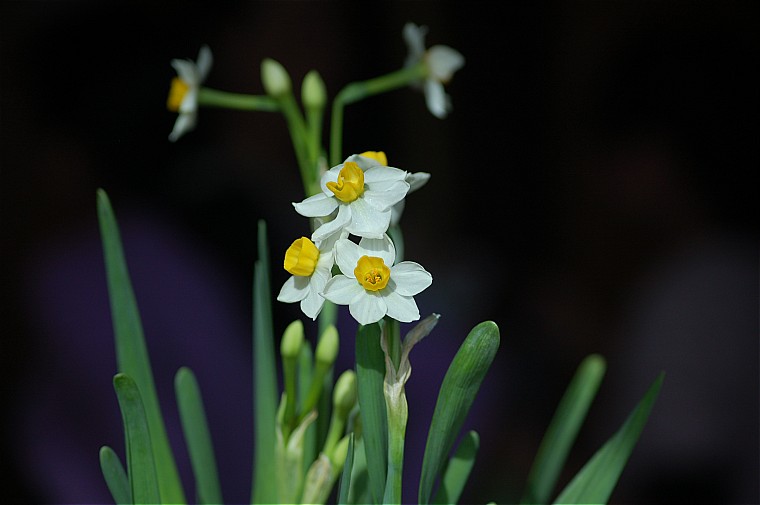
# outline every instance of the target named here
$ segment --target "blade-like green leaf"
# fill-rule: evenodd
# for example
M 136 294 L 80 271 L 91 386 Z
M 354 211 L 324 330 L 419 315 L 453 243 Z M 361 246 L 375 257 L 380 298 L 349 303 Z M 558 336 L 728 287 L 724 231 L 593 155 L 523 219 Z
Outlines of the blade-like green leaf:
M 354 454 L 347 502 L 350 504 L 360 504 L 365 505 L 373 502 L 370 495 L 365 451 L 363 438 L 361 436 L 354 439 Z
M 557 480 L 590 406 L 597 392 L 606 368 L 605 360 L 600 355 L 590 355 L 582 362 L 561 400 L 543 438 L 527 480 L 526 488 L 521 504 L 543 504 L 550 500 Z
M 643 398 L 621 427 L 592 457 L 565 488 L 554 502 L 563 504 L 606 504 L 614 488 L 647 421 L 652 408 L 661 388 L 664 375 L 661 373 L 651 386 Z
M 351 482 L 351 475 L 353 467 L 354 451 L 354 433 L 350 434 L 348 449 L 346 458 L 340 479 L 338 491 L 338 496 L 337 501 L 338 505 L 344 505 L 348 504 L 348 500 Z
M 419 503 L 425 504 L 429 503 L 435 482 L 446 462 L 450 451 L 468 414 L 473 401 L 498 349 L 500 341 L 498 326 L 493 321 L 485 321 L 474 327 L 463 342 L 453 360 L 442 382 L 429 430 L 423 461 L 419 492 Z
M 375 323 L 368 325 L 360 326 L 357 332 L 355 351 L 356 355 L 356 368 L 358 392 L 362 429 L 369 479 L 370 494 L 375 503 L 381 503 L 385 489 L 388 446 L 388 433 L 386 407 L 383 389 L 385 370 L 385 359 L 380 343 L 380 326 Z
M 455 453 L 448 463 L 443 473 L 440 486 L 432 503 L 441 504 L 452 504 L 457 503 L 465 486 L 471 472 L 479 446 L 479 435 L 474 431 L 469 431 L 460 443 Z
M 313 371 L 313 353 L 311 345 L 308 341 L 304 341 L 299 354 L 298 365 L 298 385 L 299 415 L 304 409 L 305 402 L 311 383 Z M 304 438 L 304 478 L 309 467 L 318 455 L 316 426 L 312 423 L 307 429 Z
M 195 479 L 196 498 L 199 504 L 219 504 L 223 502 L 215 456 L 199 386 L 193 373 L 188 367 L 181 367 L 175 377 L 175 389 L 185 441 L 187 446 Z
M 114 376 L 113 382 L 123 419 L 127 456 L 127 470 L 133 502 L 137 504 L 145 504 L 168 503 L 161 500 L 159 485 L 151 442 L 149 426 L 140 393 L 136 382 L 128 375 L 121 373 Z
M 258 260 L 255 264 L 253 296 L 253 313 L 254 413 L 254 436 L 255 443 L 252 499 L 253 503 L 274 503 L 278 502 L 277 491 L 277 479 L 275 473 L 275 417 L 278 401 L 278 389 L 275 362 L 274 340 L 269 275 L 269 256 L 265 222 L 261 219 L 258 223 Z
M 131 491 L 128 477 L 117 454 L 109 446 L 103 446 L 100 450 L 99 455 L 101 470 L 103 474 L 109 490 L 114 500 L 117 505 L 126 505 L 132 503 Z
M 99 222 L 103 247 L 116 348 L 118 371 L 131 376 L 139 388 L 149 427 L 162 498 L 167 503 L 185 503 L 184 491 L 178 473 L 167 435 L 156 391 L 148 353 L 145 343 L 140 316 L 129 275 L 116 219 L 108 197 L 104 190 L 100 189 L 96 192 Z

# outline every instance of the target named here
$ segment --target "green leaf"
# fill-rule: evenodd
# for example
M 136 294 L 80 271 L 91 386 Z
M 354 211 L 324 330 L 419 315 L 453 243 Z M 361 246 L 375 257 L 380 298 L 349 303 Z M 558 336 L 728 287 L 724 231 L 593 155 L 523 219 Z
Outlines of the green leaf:
M 600 356 L 595 354 L 587 357 L 581 364 L 561 400 L 543 438 L 527 480 L 526 488 L 521 503 L 526 504 L 543 504 L 550 500 L 559 475 L 565 463 L 570 450 L 585 419 L 589 408 L 597 392 L 606 368 L 605 360 Z
M 429 430 L 423 461 L 419 492 L 419 502 L 426 505 L 430 500 L 434 485 L 447 459 L 482 382 L 497 352 L 500 341 L 498 326 L 493 321 L 485 321 L 474 327 L 463 342 L 453 360 L 442 382 Z
M 219 504 L 223 502 L 214 452 L 199 386 L 193 373 L 188 367 L 181 367 L 175 377 L 175 388 L 182 427 L 190 458 L 195 480 L 196 498 L 199 504 Z
M 161 500 L 158 477 L 154 460 L 149 427 L 141 396 L 136 382 L 128 375 L 121 373 L 114 375 L 113 382 L 123 419 L 127 456 L 127 470 L 133 501 L 138 504 L 145 504 L 168 503 Z
M 375 503 L 382 503 L 386 481 L 386 472 L 388 449 L 388 433 L 386 407 L 384 393 L 385 359 L 380 343 L 380 326 L 376 323 L 360 326 L 357 332 L 355 351 L 356 355 L 356 368 L 358 391 L 358 397 L 369 480 L 370 494 Z
M 345 463 L 342 472 L 339 484 L 337 501 L 338 505 L 344 505 L 348 504 L 348 500 L 351 482 L 351 476 L 353 467 L 354 451 L 354 434 L 350 433 L 349 444 Z
M 109 446 L 104 446 L 100 448 L 99 456 L 101 469 L 112 497 L 117 505 L 124 505 L 132 503 L 131 490 L 128 477 L 117 454 Z
M 554 502 L 563 504 L 606 504 L 641 433 L 661 388 L 664 376 L 665 375 L 661 373 L 650 387 L 646 394 L 622 426 L 592 457 L 565 488 Z
M 469 431 L 460 443 L 454 455 L 448 463 L 442 477 L 440 486 L 432 503 L 441 504 L 452 504 L 457 503 L 468 479 L 474 464 L 476 455 L 479 447 L 479 435 L 474 431 Z
M 261 219 L 258 223 L 258 259 L 255 263 L 253 289 L 253 352 L 254 374 L 253 378 L 254 388 L 254 437 L 255 443 L 252 503 L 274 503 L 278 502 L 275 457 L 275 428 L 278 399 L 278 389 L 275 365 L 274 336 L 273 329 L 269 275 L 269 256 L 265 222 Z
M 365 447 L 363 438 L 360 436 L 354 439 L 354 446 L 353 467 L 351 471 L 350 484 L 348 491 L 347 503 L 352 504 L 366 504 L 373 503 L 370 495 L 366 459 Z
M 300 351 L 298 361 L 298 386 L 299 414 L 304 412 L 304 405 L 311 383 L 313 371 L 313 352 L 311 348 L 311 344 L 305 340 Z M 304 478 L 311 463 L 316 459 L 318 453 L 317 444 L 317 437 L 316 426 L 312 423 L 307 429 L 304 438 L 304 467 L 303 476 Z
M 103 248 L 119 372 L 130 375 L 139 388 L 149 427 L 162 500 L 168 503 L 185 503 L 184 493 L 167 435 L 157 395 L 148 353 L 146 346 L 139 312 L 129 275 L 116 219 L 106 192 L 100 188 L 97 192 L 98 215 Z

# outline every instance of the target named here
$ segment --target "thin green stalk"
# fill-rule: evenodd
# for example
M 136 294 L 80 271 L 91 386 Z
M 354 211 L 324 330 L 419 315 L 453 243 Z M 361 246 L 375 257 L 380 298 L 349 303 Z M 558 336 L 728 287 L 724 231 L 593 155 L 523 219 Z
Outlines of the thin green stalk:
M 414 82 L 424 78 L 426 69 L 422 62 L 417 65 L 401 69 L 382 76 L 365 81 L 361 81 L 348 84 L 337 94 L 332 104 L 330 142 L 330 165 L 334 166 L 340 163 L 342 158 L 343 110 L 346 105 L 359 101 L 367 97 L 405 87 Z
M 383 500 L 383 504 L 401 504 L 402 478 L 405 433 L 408 417 L 408 406 L 403 391 L 403 384 L 397 384 L 402 390 L 399 394 L 385 395 L 386 400 L 388 425 L 388 461 L 386 483 Z
M 298 106 L 292 93 L 288 93 L 278 98 L 278 104 L 286 120 L 299 167 L 304 190 L 307 196 L 314 194 L 314 174 L 316 171 L 315 165 L 310 160 L 308 149 L 308 138 L 307 129 L 304 118 Z
M 279 110 L 279 106 L 276 100 L 269 96 L 265 95 L 253 95 L 228 92 L 204 87 L 200 87 L 198 94 L 198 103 L 203 106 L 225 108 L 239 110 L 249 110 L 275 112 Z

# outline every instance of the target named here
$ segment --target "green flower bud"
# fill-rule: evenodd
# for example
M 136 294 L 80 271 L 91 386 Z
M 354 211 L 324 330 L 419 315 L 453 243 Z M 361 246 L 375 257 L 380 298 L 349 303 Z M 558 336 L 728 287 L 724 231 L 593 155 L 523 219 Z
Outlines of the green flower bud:
M 278 62 L 270 58 L 266 58 L 262 61 L 261 68 L 261 77 L 264 88 L 268 95 L 278 98 L 291 92 L 292 88 L 291 80 L 289 75 L 283 66 Z
M 302 101 L 305 107 L 310 108 L 323 108 L 326 102 L 326 92 L 324 83 L 319 73 L 315 70 L 310 70 L 304 78 L 302 85 Z
M 304 330 L 303 323 L 299 320 L 295 320 L 287 326 L 282 337 L 280 349 L 281 356 L 285 359 L 294 359 L 298 357 L 304 338 Z
M 336 382 L 333 392 L 333 404 L 335 415 L 345 420 L 355 404 L 357 399 L 357 381 L 355 372 L 352 370 L 346 370 L 340 376 Z
M 324 331 L 317 345 L 315 353 L 315 359 L 318 365 L 330 367 L 335 361 L 339 348 L 339 339 L 338 332 L 334 325 L 329 325 Z
M 350 435 L 351 434 L 345 436 L 338 442 L 329 456 L 332 467 L 333 474 L 336 478 L 341 471 L 347 457 Z

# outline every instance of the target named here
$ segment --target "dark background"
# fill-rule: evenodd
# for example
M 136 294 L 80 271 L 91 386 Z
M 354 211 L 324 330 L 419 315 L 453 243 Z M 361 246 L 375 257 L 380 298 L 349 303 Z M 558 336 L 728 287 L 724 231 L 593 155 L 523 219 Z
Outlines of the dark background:
M 201 109 L 197 129 L 173 144 L 166 139 L 176 116 L 164 109 L 174 58 L 194 58 L 204 42 L 215 54 L 208 87 L 260 94 L 259 64 L 267 56 L 284 63 L 296 85 L 312 67 L 322 73 L 331 99 L 343 85 L 398 69 L 407 55 L 400 31 L 407 20 L 429 26 L 428 45 L 447 44 L 463 53 L 467 63 L 448 86 L 455 110 L 443 121 L 426 111 L 422 95 L 408 88 L 372 98 L 346 109 L 344 151 L 385 150 L 394 167 L 433 173 L 429 185 L 409 197 L 403 220 L 407 257 L 423 264 L 434 276 L 434 285 L 417 298 L 422 313 L 441 312 L 439 328 L 413 352 L 404 499 L 414 501 L 424 441 L 438 386 L 457 347 L 472 326 L 488 318 L 499 323 L 503 343 L 465 427 L 481 433 L 481 451 L 463 502 L 516 501 L 545 428 L 574 370 L 585 356 L 596 351 L 608 360 L 607 374 L 559 485 L 563 485 L 620 424 L 660 371 L 667 372 L 663 390 L 611 501 L 615 503 L 758 503 L 758 275 L 757 234 L 758 2 L 388 2 L 382 3 L 221 1 L 214 4 L 4 1 L 0 6 L 0 166 L 2 435 L 0 453 L 3 496 L 13 502 L 98 503 L 111 501 L 98 469 L 97 450 L 106 443 L 123 455 L 121 423 L 111 384 L 115 363 L 95 209 L 95 189 L 105 188 L 118 215 L 164 410 L 190 498 L 189 470 L 176 418 L 171 381 L 179 365 L 195 369 L 209 410 L 227 502 L 247 501 L 251 474 L 250 295 L 258 218 L 267 221 L 274 265 L 286 247 L 307 226 L 289 204 L 303 197 L 284 121 L 278 114 Z M 352 365 L 352 323 L 342 312 L 341 370 Z M 276 332 L 299 315 L 297 305 L 274 304 Z M 287 274 L 275 269 L 272 289 L 278 291 Z

